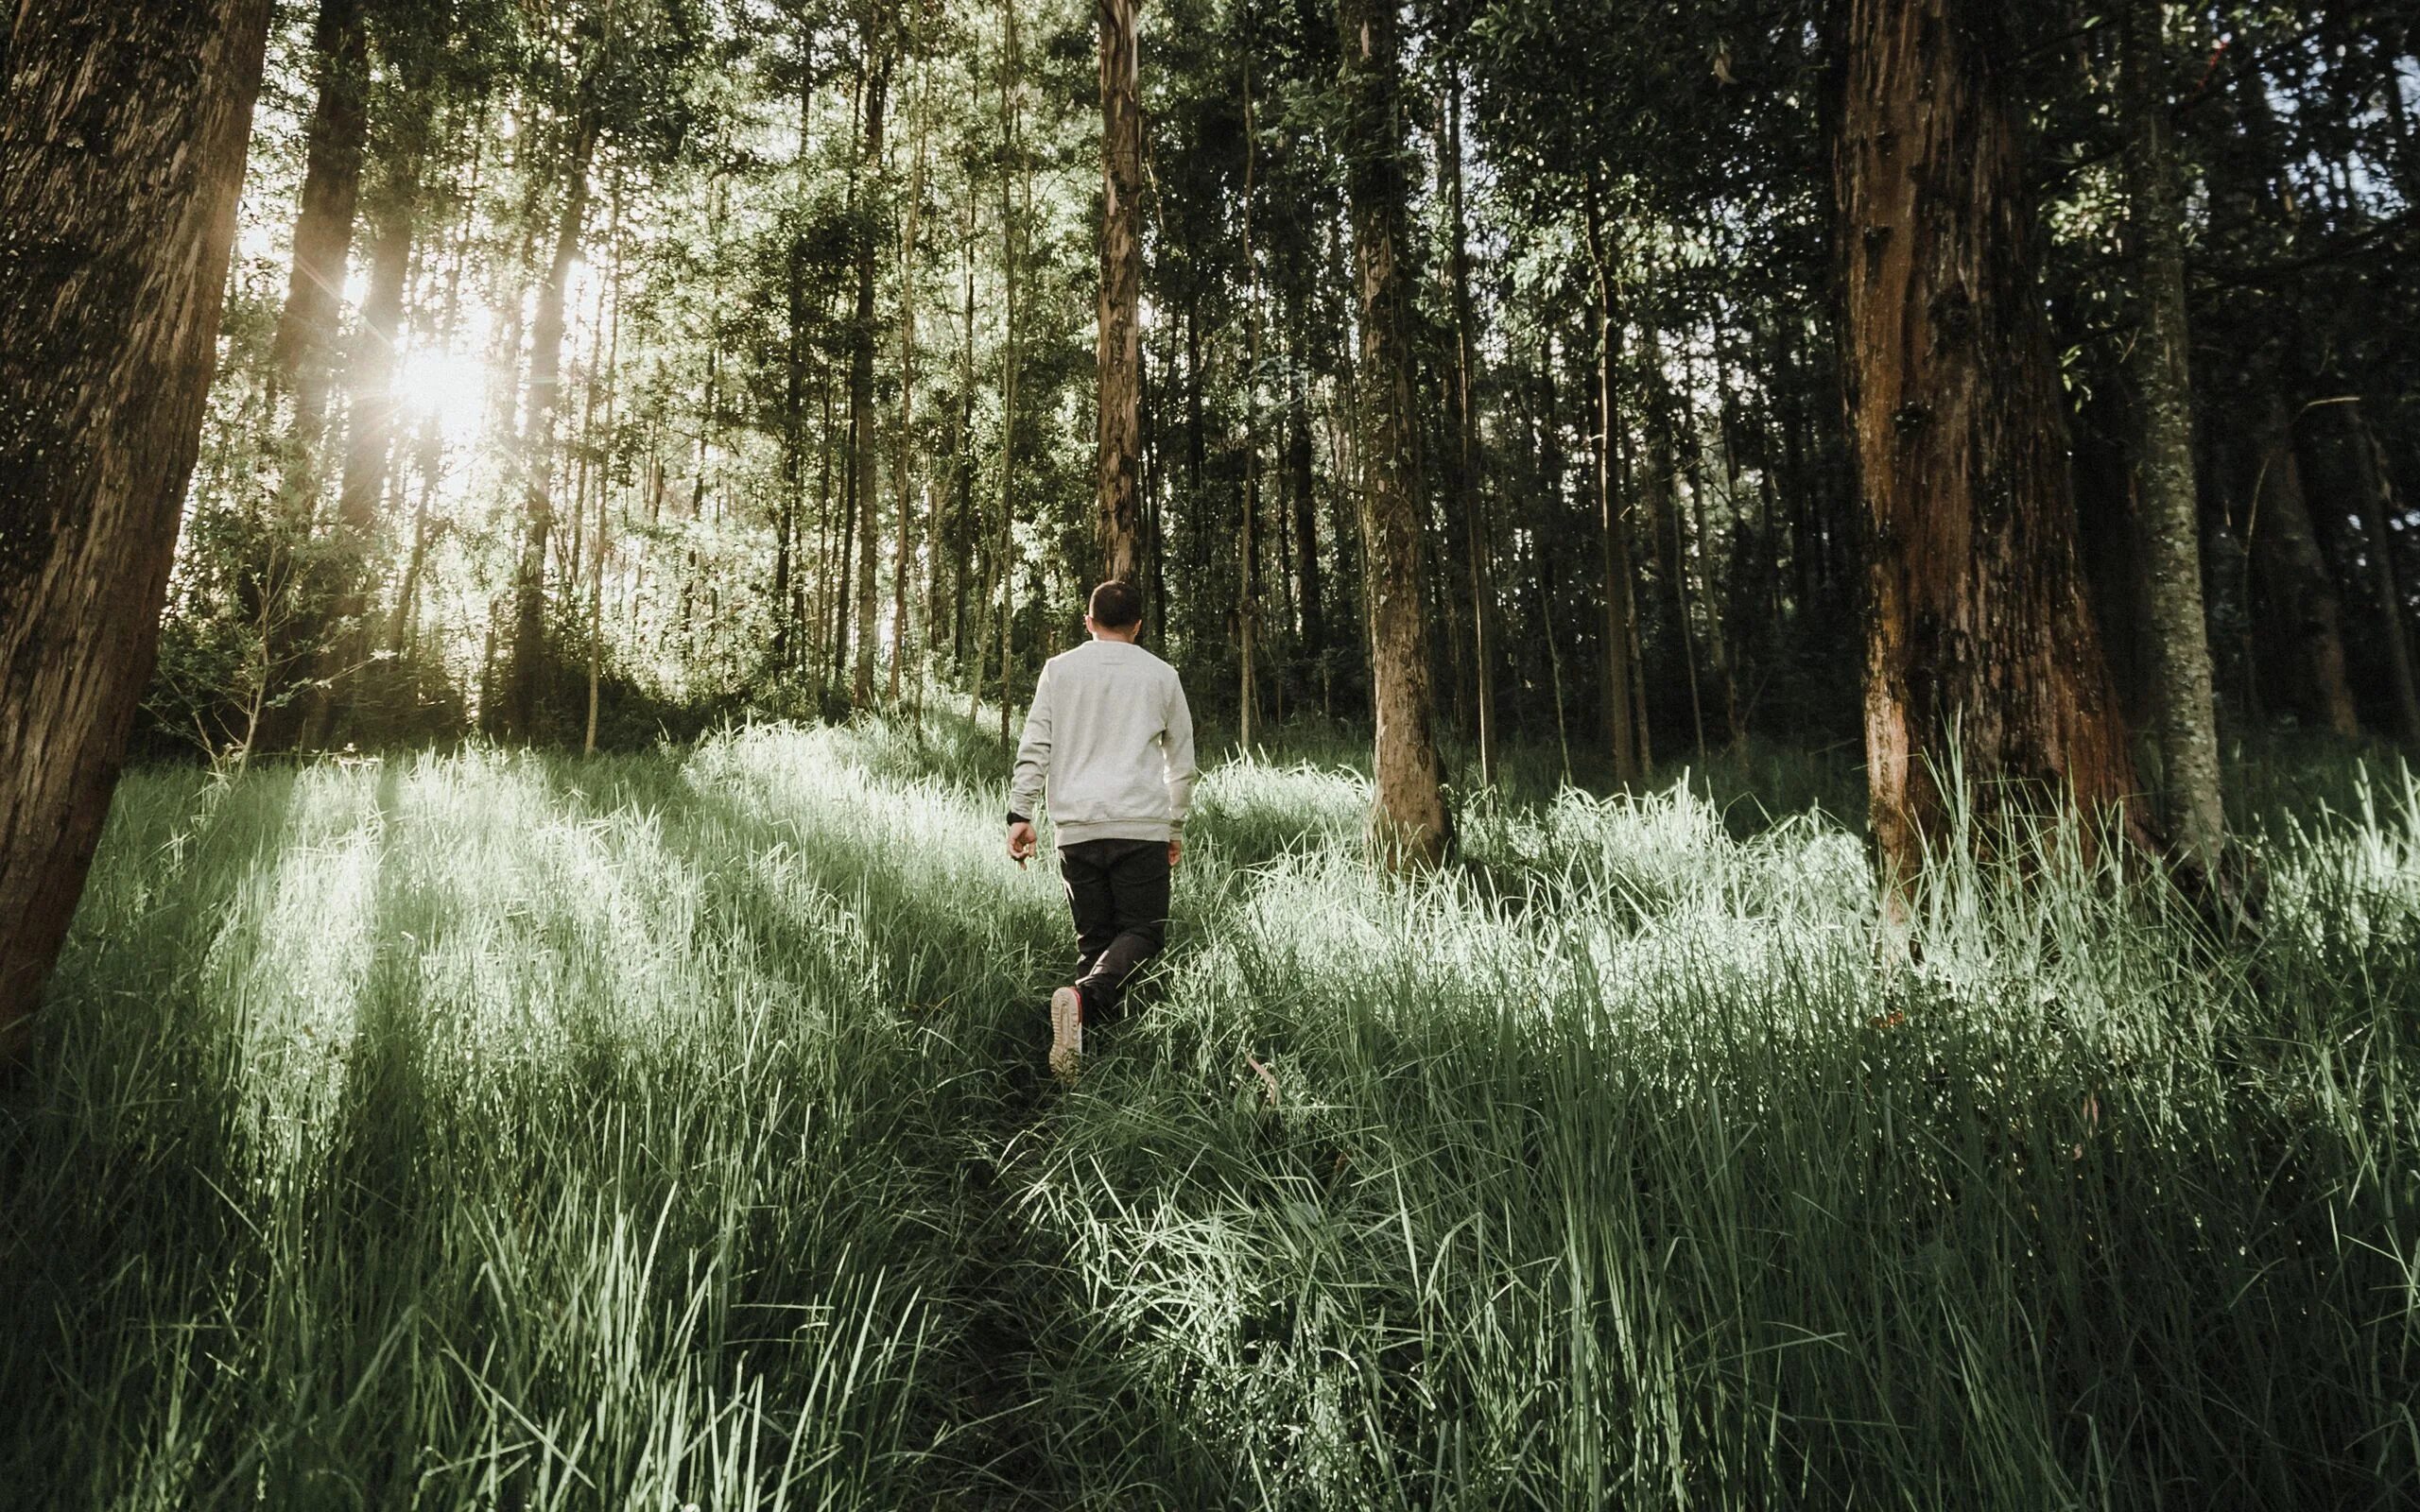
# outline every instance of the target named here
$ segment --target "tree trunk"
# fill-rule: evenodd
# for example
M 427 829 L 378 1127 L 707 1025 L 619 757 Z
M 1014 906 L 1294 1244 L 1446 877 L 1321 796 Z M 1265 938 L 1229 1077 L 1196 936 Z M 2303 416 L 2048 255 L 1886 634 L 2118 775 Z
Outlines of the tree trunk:
M 514 632 L 508 673 L 503 726 L 506 734 L 525 740 L 534 735 L 540 687 L 545 662 L 545 564 L 554 511 L 551 480 L 568 284 L 579 254 L 589 191 L 589 169 L 597 135 L 595 120 L 584 110 L 575 124 L 562 208 L 547 280 L 540 294 L 533 329 L 527 417 L 523 438 L 522 462 L 526 471 L 524 537 L 514 582 Z M 702 441 L 699 488 L 704 490 Z
M 2305 720 L 2350 739 L 2360 729 L 2346 670 L 2342 603 L 2333 571 L 2319 545 L 2307 501 L 2292 434 L 2292 418 L 2283 399 L 2269 389 L 2252 429 L 2254 448 L 2252 499 L 2243 544 L 2260 587 L 2264 618 L 2273 626 L 2271 643 L 2283 652 L 2280 697 Z
M 151 674 L 186 485 L 197 459 L 271 7 L 264 0 L 147 7 L 19 0 L 0 102 L 0 1050 L 35 1008 L 81 893 L 141 696 Z
M 1323 656 L 1327 642 L 1316 509 L 1312 420 L 1306 385 L 1298 360 L 1291 403 L 1294 419 L 1288 444 L 1288 465 L 1296 505 L 1293 521 L 1300 589 L 1300 622 L 1304 654 L 1316 661 Z
M 400 142 L 375 210 L 369 286 L 348 369 L 350 413 L 337 517 L 337 587 L 319 654 L 319 685 L 306 701 L 310 715 L 302 736 L 308 747 L 327 747 L 352 703 L 354 674 L 370 654 L 370 565 L 394 452 L 397 401 L 394 390 L 404 325 L 406 291 L 417 218 L 420 163 L 417 141 Z
M 1347 189 L 1354 240 L 1362 388 L 1360 515 L 1371 565 L 1367 578 L 1373 627 L 1375 799 L 1371 833 L 1379 854 L 1395 869 L 1438 864 L 1451 837 L 1434 737 L 1434 706 L 1426 625 L 1410 342 L 1407 319 L 1409 274 L 1403 265 L 1405 192 L 1395 0 L 1338 0 Z
M 2162 767 L 2160 817 L 2186 862 L 2206 877 L 2214 875 L 2226 847 L 2213 682 L 2201 571 L 2198 491 L 2195 473 L 2181 198 L 2170 140 L 2169 102 L 2163 76 L 2165 3 L 2136 8 L 2127 20 L 2123 92 L 2129 120 L 2126 174 L 2135 238 L 2135 279 L 2141 321 L 2131 360 L 2141 428 L 2138 490 L 2144 588 L 2150 623 L 2153 718 Z
M 2394 560 L 2395 541 L 2389 522 L 2403 515 L 2384 449 L 2368 420 L 2365 405 L 2348 405 L 2349 438 L 2360 511 L 2378 613 L 2378 636 L 2384 649 L 2398 737 L 2407 747 L 2420 749 L 2420 688 L 2416 688 L 2409 614 Z
M 897 515 L 893 574 L 893 624 L 891 628 L 888 698 L 895 706 L 901 698 L 903 672 L 908 657 L 913 510 L 913 406 L 916 380 L 916 265 L 921 201 L 924 192 L 929 109 L 921 96 L 929 93 L 928 81 L 920 87 L 908 191 L 901 239 L 900 298 L 901 395 L 894 472 Z
M 883 167 L 885 106 L 892 59 L 888 38 L 875 36 L 870 25 L 867 46 L 879 51 L 867 90 L 860 168 L 870 180 L 862 190 L 849 388 L 851 452 L 849 507 L 857 526 L 856 658 L 851 697 L 852 706 L 862 710 L 873 702 L 878 575 L 881 537 L 875 515 L 875 445 L 873 403 L 877 237 L 872 234 L 872 222 L 879 202 Z
M 1142 135 L 1138 80 L 1137 0 L 1096 0 L 1099 41 L 1099 86 L 1103 124 L 1101 154 L 1103 206 L 1098 326 L 1098 408 L 1096 530 L 1102 576 L 1108 580 L 1136 581 L 1140 572 L 1139 458 L 1141 446 L 1139 301 L 1142 267 L 1141 247 Z
M 1613 395 L 1613 364 L 1619 338 L 1612 291 L 1612 269 L 1604 238 L 1599 190 L 1592 177 L 1587 195 L 1585 227 L 1597 299 L 1598 351 L 1596 427 L 1592 441 L 1599 520 L 1599 568 L 1603 586 L 1603 693 L 1604 719 L 1616 784 L 1629 787 L 1647 778 L 1644 721 L 1637 717 L 1636 662 L 1634 653 L 1636 618 L 1627 525 L 1615 499 L 1613 439 L 1617 422 Z
M 977 368 L 975 356 L 976 317 L 975 286 L 977 185 L 974 174 L 968 173 L 962 252 L 963 300 L 959 401 L 956 421 L 956 523 L 953 535 L 951 620 L 953 648 L 964 665 L 971 653 L 976 673 L 973 682 L 979 687 L 981 661 L 979 623 L 975 628 L 977 646 L 967 646 L 969 575 L 977 570 L 979 524 L 975 499 L 977 465 L 973 427 Z
M 1845 401 L 1870 534 L 1866 736 L 1872 824 L 1878 862 L 1895 897 L 1920 868 L 1925 842 L 1945 840 L 1962 801 L 1981 820 L 1974 833 L 1986 843 L 2030 783 L 2048 786 L 2050 798 L 2133 814 L 2134 771 L 2079 568 L 2057 356 L 2031 275 L 2032 222 L 2014 129 L 1993 69 L 2013 55 L 1996 9 L 1978 0 L 1849 0 L 1844 110 L 1835 155 L 1836 246 L 1843 259 Z
M 1450 220 L 1450 271 L 1456 335 L 1454 409 L 1457 446 L 1456 492 L 1467 547 L 1477 733 L 1482 786 L 1496 782 L 1495 647 L 1492 627 L 1495 593 L 1490 566 L 1490 533 L 1480 484 L 1474 387 L 1476 380 L 1476 320 L 1471 288 L 1462 176 L 1462 90 L 1458 71 L 1449 78 L 1444 148 Z
M 612 316 L 606 341 L 606 438 L 599 465 L 587 670 L 587 695 L 583 754 L 592 755 L 596 752 L 600 701 L 602 625 L 604 621 L 604 593 L 609 542 L 613 442 L 617 394 L 619 336 L 622 310 L 623 245 L 622 240 L 623 184 L 618 168 L 613 179 L 608 240 L 610 262 L 606 293 L 610 293 Z M 786 605 L 777 608 L 777 614 L 786 614 Z
M 354 221 L 368 123 L 369 58 L 363 0 L 320 0 L 312 46 L 317 62 L 316 97 L 306 137 L 304 176 L 294 231 L 288 290 L 269 350 L 274 377 L 296 393 L 297 446 L 314 448 L 322 424 Z
M 1254 747 L 1259 703 L 1257 681 L 1259 606 L 1259 534 L 1261 455 L 1257 398 L 1262 349 L 1261 298 L 1253 227 L 1257 163 L 1249 42 L 1247 35 L 1242 93 L 1245 163 L 1240 219 L 1247 347 L 1243 392 L 1245 441 L 1236 639 L 1238 669 L 1238 747 L 1247 753 Z

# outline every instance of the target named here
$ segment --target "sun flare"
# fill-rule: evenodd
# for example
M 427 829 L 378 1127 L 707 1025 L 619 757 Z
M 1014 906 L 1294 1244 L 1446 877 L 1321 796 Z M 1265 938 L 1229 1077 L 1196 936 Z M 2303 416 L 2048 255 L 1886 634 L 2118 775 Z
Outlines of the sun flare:
M 438 349 L 424 349 L 407 354 L 397 376 L 396 397 L 401 407 L 416 421 L 433 418 L 447 442 L 468 439 L 479 421 L 489 377 L 483 365 L 467 354 Z

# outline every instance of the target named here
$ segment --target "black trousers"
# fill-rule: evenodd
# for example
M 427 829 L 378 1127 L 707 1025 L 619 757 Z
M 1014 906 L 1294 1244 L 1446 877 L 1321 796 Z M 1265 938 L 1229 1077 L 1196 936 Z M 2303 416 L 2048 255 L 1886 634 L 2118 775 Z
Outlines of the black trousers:
M 1060 863 L 1078 937 L 1078 982 L 1087 1022 L 1101 1022 L 1118 1009 L 1122 987 L 1136 968 L 1164 946 L 1170 904 L 1171 872 L 1165 840 L 1102 839 L 1060 847 Z

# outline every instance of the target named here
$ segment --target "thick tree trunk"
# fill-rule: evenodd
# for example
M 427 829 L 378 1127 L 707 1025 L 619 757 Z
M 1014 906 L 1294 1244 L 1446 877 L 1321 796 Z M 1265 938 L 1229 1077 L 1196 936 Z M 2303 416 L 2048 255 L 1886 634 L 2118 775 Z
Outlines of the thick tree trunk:
M 576 122 L 562 205 L 548 277 L 540 294 L 533 328 L 527 417 L 522 440 L 522 464 L 526 472 L 524 534 L 514 586 L 514 632 L 508 673 L 503 726 L 507 734 L 525 740 L 534 735 L 541 682 L 545 663 L 545 564 L 554 514 L 552 482 L 562 353 L 568 286 L 579 254 L 589 193 L 589 170 L 597 134 L 595 121 L 584 112 Z M 703 444 L 698 488 L 704 488 Z
M 2332 569 L 2318 543 L 2304 488 L 2292 434 L 2292 418 L 2282 397 L 2271 389 L 2253 424 L 2252 502 L 2245 530 L 2245 548 L 2258 583 L 2272 644 L 2283 654 L 2278 697 L 2306 721 L 2349 738 L 2359 734 L 2359 721 L 2346 670 L 2342 603 Z
M 0 1049 L 38 1005 L 44 978 L 67 933 L 106 816 L 133 717 L 154 664 L 160 616 L 211 377 L 254 101 L 260 86 L 270 8 L 267 0 L 145 6 L 20 0 L 0 95 Z
M 368 123 L 369 52 L 364 0 L 321 0 L 315 27 L 316 97 L 306 135 L 304 177 L 294 232 L 288 289 L 270 348 L 273 373 L 296 394 L 298 446 L 315 445 L 322 425 L 355 215 Z
M 1368 592 L 1372 620 L 1375 800 L 1371 833 L 1379 853 L 1395 868 L 1437 864 L 1451 837 L 1433 729 L 1434 709 L 1426 623 L 1410 344 L 1407 318 L 1410 274 L 1403 265 L 1405 197 L 1396 0 L 1339 0 L 1338 18 L 1342 55 L 1341 94 L 1346 124 L 1346 180 L 1354 241 L 1360 346 L 1360 517 L 1369 555 Z
M 1103 577 L 1136 582 L 1140 572 L 1141 529 L 1138 496 L 1141 381 L 1139 324 L 1142 136 L 1138 77 L 1137 0 L 1098 0 L 1103 210 L 1098 324 L 1098 408 L 1096 535 Z
M 873 403 L 877 238 L 872 234 L 871 222 L 880 198 L 885 106 L 892 60 L 888 41 L 869 34 L 868 47 L 880 49 L 868 86 L 859 169 L 867 177 L 860 212 L 867 223 L 860 228 L 849 387 L 851 453 L 849 507 L 857 527 L 856 610 L 856 650 L 851 697 L 852 707 L 863 709 L 873 702 L 881 534 L 876 518 L 875 489 L 876 452 Z
M 2013 55 L 1996 9 L 1979 0 L 1849 0 L 1843 120 L 1835 156 L 1838 249 L 1843 258 L 1845 402 L 1870 532 L 1866 733 L 1872 822 L 1878 863 L 1895 890 L 1917 873 L 1926 843 L 1947 837 L 1955 806 L 1969 804 L 1986 841 L 2029 783 L 2092 808 L 2132 809 L 2135 776 L 2080 572 L 2056 354 L 2031 277 L 2032 224 L 2015 131 L 1994 70 Z
M 2126 173 L 2135 238 L 2135 278 L 2141 322 L 2131 359 L 2141 425 L 2138 503 L 2151 644 L 2153 717 L 2162 767 L 2160 816 L 2186 863 L 2213 876 L 2226 846 L 2213 679 L 2202 580 L 2184 265 L 2183 212 L 2170 138 L 2169 105 L 2162 72 L 2164 4 L 2137 8 L 2128 20 L 2124 93 L 2129 116 Z

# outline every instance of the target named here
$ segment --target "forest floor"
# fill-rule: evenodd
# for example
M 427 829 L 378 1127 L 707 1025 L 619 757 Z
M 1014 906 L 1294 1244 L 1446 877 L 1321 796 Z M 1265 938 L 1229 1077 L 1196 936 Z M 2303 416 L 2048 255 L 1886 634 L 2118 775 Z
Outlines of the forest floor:
M 1072 1091 L 1041 1077 L 1047 992 L 1070 953 L 1055 876 L 999 854 L 1004 764 L 990 737 L 948 726 L 753 729 L 660 754 L 585 760 L 480 749 L 127 780 L 28 1070 L 0 1102 L 0 1502 L 69 1507 L 1321 1507 L 2381 1505 L 2420 1495 L 2420 788 L 2393 765 L 2273 752 L 2235 772 L 2267 885 L 2260 934 L 2221 940 L 2159 886 L 2089 871 L 2055 834 L 2002 869 L 1943 867 L 1918 908 L 1912 963 L 1876 951 L 1872 886 L 1836 774 L 1798 758 L 1742 759 L 1634 799 L 1549 794 L 1537 780 L 1461 813 L 1458 864 L 1416 885 L 1374 878 L 1359 853 L 1366 784 L 1342 760 L 1228 762 L 1205 776 L 1167 956 Z

